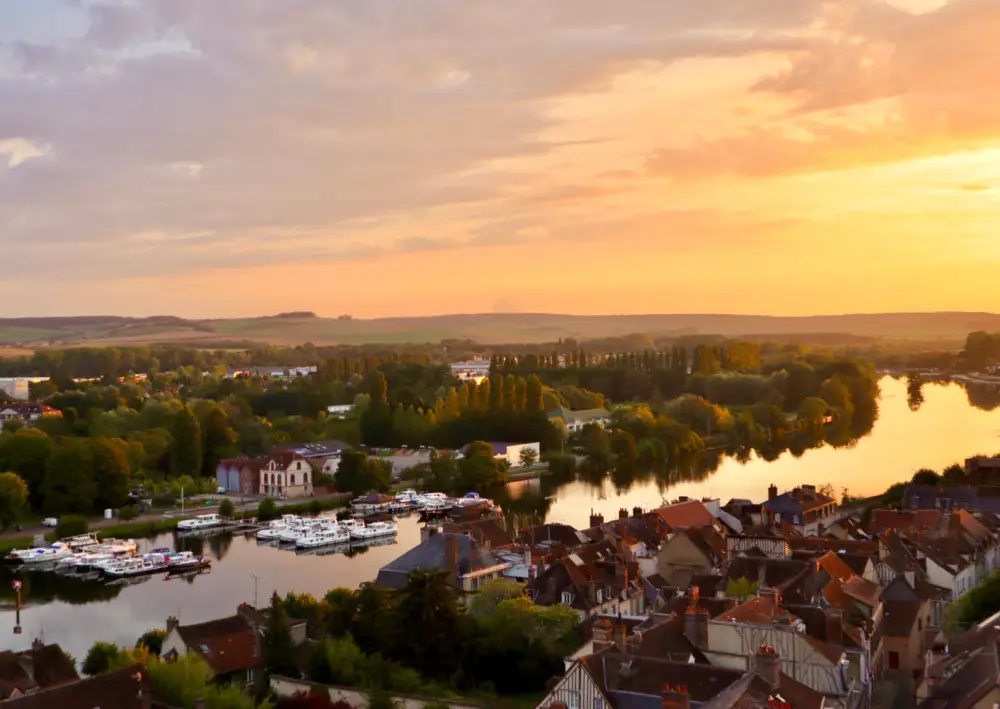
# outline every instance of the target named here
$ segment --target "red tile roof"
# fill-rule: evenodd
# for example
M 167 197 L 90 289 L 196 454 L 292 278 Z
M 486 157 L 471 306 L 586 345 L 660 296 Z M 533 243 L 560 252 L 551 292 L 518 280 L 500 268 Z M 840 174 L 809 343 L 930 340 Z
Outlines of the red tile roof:
M 868 533 L 877 534 L 890 529 L 912 530 L 937 526 L 941 517 L 941 511 L 932 509 L 920 510 L 909 510 L 875 509 L 872 513 L 867 529 Z
M 652 511 L 673 530 L 691 527 L 700 527 L 713 524 L 715 518 L 709 510 L 699 501 L 687 501 L 656 509 Z
M 257 640 L 255 632 L 245 618 L 239 615 L 194 625 L 180 626 L 177 629 L 189 652 L 195 652 L 203 657 L 215 674 L 222 675 L 259 666 L 262 661 L 257 652 Z

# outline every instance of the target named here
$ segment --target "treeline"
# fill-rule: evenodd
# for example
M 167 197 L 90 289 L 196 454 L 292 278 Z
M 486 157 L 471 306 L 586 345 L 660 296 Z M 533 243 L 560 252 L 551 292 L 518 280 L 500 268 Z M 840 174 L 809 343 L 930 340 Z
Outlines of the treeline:
M 530 372 L 548 369 L 582 369 L 593 368 L 649 371 L 668 370 L 685 375 L 692 373 L 710 374 L 720 370 L 744 372 L 759 371 L 762 367 L 761 346 L 755 343 L 743 342 L 727 342 L 719 345 L 699 344 L 689 348 L 683 345 L 675 345 L 665 349 L 595 354 L 583 348 L 561 353 L 558 349 L 549 354 L 496 354 L 491 357 L 491 371 L 517 370 Z

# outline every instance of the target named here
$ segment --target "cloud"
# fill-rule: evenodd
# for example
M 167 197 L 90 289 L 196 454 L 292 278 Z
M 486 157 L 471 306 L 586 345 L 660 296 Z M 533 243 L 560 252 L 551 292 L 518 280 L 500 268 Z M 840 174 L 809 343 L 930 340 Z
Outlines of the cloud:
M 49 152 L 48 146 L 39 146 L 32 142 L 23 138 L 8 138 L 6 139 L 0 139 L 0 156 L 6 156 L 7 168 L 14 168 L 31 159 L 43 156 Z

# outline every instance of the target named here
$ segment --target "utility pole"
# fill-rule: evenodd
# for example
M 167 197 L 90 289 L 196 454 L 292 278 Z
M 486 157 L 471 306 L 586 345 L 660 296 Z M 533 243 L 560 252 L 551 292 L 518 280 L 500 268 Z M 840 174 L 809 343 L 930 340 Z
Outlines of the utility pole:
M 258 587 L 259 577 L 255 574 L 251 574 L 254 581 L 254 609 L 256 610 L 258 606 Z
M 182 485 L 181 490 L 181 494 L 180 498 L 181 504 L 181 512 L 183 515 L 184 511 L 184 488 Z

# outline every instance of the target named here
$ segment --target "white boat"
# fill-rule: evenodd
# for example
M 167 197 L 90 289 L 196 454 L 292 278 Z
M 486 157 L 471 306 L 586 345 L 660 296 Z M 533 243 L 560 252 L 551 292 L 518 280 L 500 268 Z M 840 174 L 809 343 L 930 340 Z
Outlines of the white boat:
M 349 543 L 351 537 L 350 532 L 338 525 L 331 525 L 319 528 L 304 538 L 297 540 L 296 545 L 297 548 L 313 548 L 332 545 Z
M 418 501 L 423 504 L 430 504 L 434 503 L 443 504 L 450 502 L 448 496 L 440 492 L 427 492 L 419 494 Z
M 281 543 L 292 544 L 312 533 L 322 525 L 321 520 L 313 520 L 303 520 L 301 524 L 287 529 L 281 532 L 278 537 Z
M 133 539 L 128 539 L 122 540 L 113 538 L 105 540 L 101 545 L 89 551 L 102 552 L 107 552 L 118 556 L 135 554 L 138 550 L 138 543 Z
M 102 570 L 106 578 L 112 579 L 137 576 L 167 571 L 172 553 L 153 552 L 142 556 L 118 560 L 105 565 Z
M 47 547 L 37 547 L 12 551 L 4 557 L 4 562 L 13 565 L 33 565 L 57 562 L 73 555 L 71 549 L 66 545 L 60 542 L 56 542 Z
M 169 573 L 178 573 L 200 569 L 210 566 L 211 562 L 207 557 L 197 556 L 189 551 L 173 553 L 168 560 L 167 565 Z
M 420 496 L 415 490 L 409 489 L 400 492 L 395 495 L 395 501 L 398 503 L 413 505 L 419 504 Z
M 477 492 L 469 492 L 457 501 L 457 504 L 461 506 L 465 506 L 477 504 L 484 501 Z
M 347 518 L 339 521 L 339 525 L 349 533 L 354 530 L 364 528 L 366 525 L 363 519 L 353 518 Z
M 100 541 L 98 533 L 93 532 L 62 539 L 60 542 L 66 545 L 75 552 L 82 551 L 87 548 L 99 545 Z
M 177 529 L 182 532 L 195 531 L 206 529 L 223 525 L 225 522 L 219 514 L 207 514 L 188 519 L 179 521 L 177 525 Z
M 364 541 L 380 537 L 394 536 L 397 532 L 397 525 L 393 522 L 374 522 L 364 527 L 350 530 L 350 536 L 352 540 Z
M 263 541 L 272 541 L 280 538 L 281 533 L 299 525 L 302 521 L 297 515 L 284 515 L 282 518 L 269 522 L 267 527 L 257 532 L 256 539 Z

